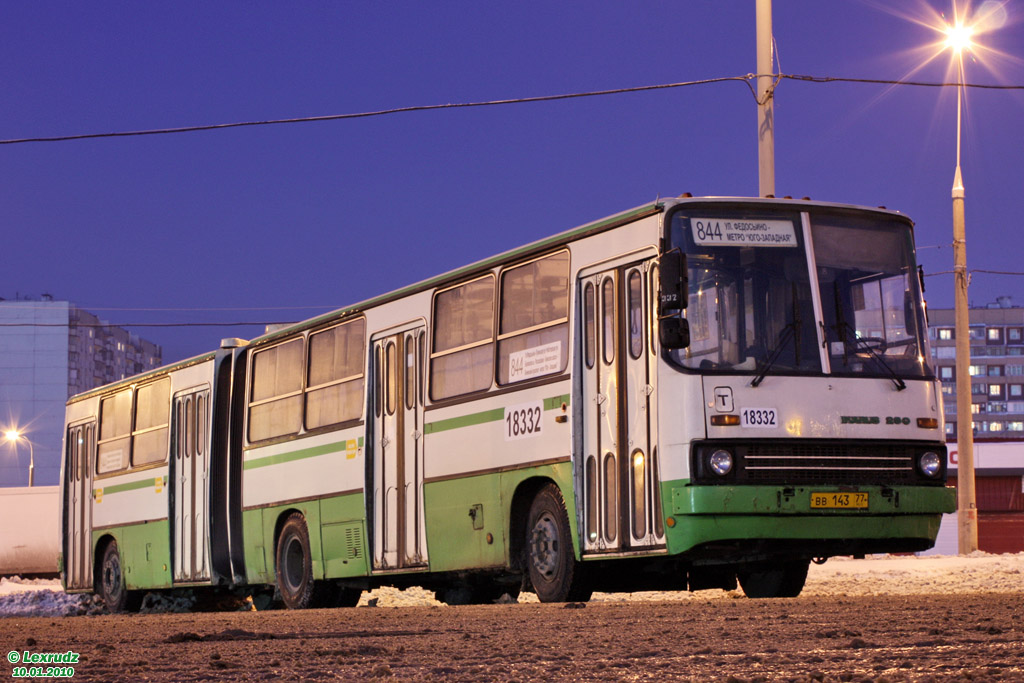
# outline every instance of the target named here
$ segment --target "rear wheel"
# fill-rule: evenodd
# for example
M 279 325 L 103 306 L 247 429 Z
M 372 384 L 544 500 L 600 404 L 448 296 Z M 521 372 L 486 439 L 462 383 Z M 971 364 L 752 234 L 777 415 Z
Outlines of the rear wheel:
M 741 586 L 746 596 L 750 598 L 774 598 L 797 597 L 803 589 L 806 579 L 810 562 L 808 559 L 769 565 L 759 565 L 749 570 L 738 572 L 738 578 Z
M 117 542 L 112 539 L 105 548 L 100 571 L 98 590 L 108 610 L 115 613 L 137 610 L 141 603 L 143 595 L 138 591 L 130 591 L 126 588 Z
M 531 505 L 526 525 L 525 552 L 524 562 L 531 585 L 541 602 L 589 601 L 592 591 L 586 586 L 580 565 L 575 558 L 566 508 L 558 488 L 550 483 L 538 493 Z
M 277 545 L 276 558 L 276 584 L 282 600 L 288 609 L 299 609 L 334 606 L 340 601 L 341 589 L 336 583 L 324 581 L 314 581 L 308 531 L 303 515 L 299 513 L 292 513 L 286 520 L 281 530 Z

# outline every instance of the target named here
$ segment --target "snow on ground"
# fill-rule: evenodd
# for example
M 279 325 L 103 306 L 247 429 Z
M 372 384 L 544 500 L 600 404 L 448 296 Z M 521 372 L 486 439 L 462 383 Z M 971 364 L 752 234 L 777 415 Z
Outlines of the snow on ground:
M 834 597 L 921 594 L 944 594 L 990 592 L 1024 592 L 1024 553 L 997 555 L 976 552 L 967 556 L 873 556 L 863 559 L 835 558 L 820 566 L 812 564 L 802 596 L 830 596 Z M 30 579 L 0 578 L 0 617 L 23 616 L 68 616 L 97 613 L 100 609 L 95 597 L 64 594 L 57 580 Z M 595 593 L 592 602 L 656 601 L 702 599 L 732 599 L 743 595 L 738 591 L 707 590 L 694 593 L 684 592 Z M 388 606 L 441 605 L 430 592 L 419 587 L 402 591 L 392 588 L 381 588 L 361 595 L 360 606 Z M 536 597 L 529 592 L 519 597 L 519 602 L 536 602 Z

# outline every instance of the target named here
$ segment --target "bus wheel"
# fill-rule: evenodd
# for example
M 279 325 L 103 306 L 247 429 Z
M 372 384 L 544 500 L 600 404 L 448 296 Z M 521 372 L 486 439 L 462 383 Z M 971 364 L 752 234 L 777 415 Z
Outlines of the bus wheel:
M 276 584 L 282 600 L 288 609 L 334 606 L 339 587 L 333 582 L 319 582 L 313 580 L 309 536 L 303 515 L 297 512 L 289 515 L 283 526 L 278 540 L 276 554 Z
M 126 589 L 118 547 L 116 541 L 112 540 L 106 545 L 100 570 L 98 590 L 108 610 L 113 613 L 117 613 L 137 610 L 141 603 L 142 593 L 137 591 L 130 591 Z
M 745 595 L 750 598 L 774 598 L 797 597 L 803 589 L 806 579 L 810 562 L 809 560 L 798 560 L 770 565 L 761 565 L 751 570 L 738 572 L 738 578 Z
M 527 521 L 525 545 L 525 564 L 532 587 L 541 602 L 589 601 L 591 591 L 584 585 L 581 568 L 574 555 L 568 518 L 564 502 L 557 487 L 551 483 L 539 492 L 532 502 Z

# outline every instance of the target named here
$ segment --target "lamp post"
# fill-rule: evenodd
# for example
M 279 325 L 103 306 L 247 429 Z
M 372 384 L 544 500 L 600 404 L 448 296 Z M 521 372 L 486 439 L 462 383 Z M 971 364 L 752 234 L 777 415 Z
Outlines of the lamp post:
M 22 440 L 28 443 L 30 453 L 29 474 L 28 486 L 31 487 L 34 485 L 34 454 L 32 441 L 16 429 L 6 430 L 4 435 L 7 441 L 13 444 L 15 449 L 15 455 L 17 451 L 17 443 Z
M 773 88 L 772 0 L 757 0 L 756 4 L 757 82 L 759 171 L 759 197 L 775 197 L 774 140 Z
M 957 97 L 956 162 L 952 193 L 954 248 L 954 262 L 957 410 L 957 441 L 958 461 L 957 482 L 958 504 L 958 549 L 960 554 L 968 554 L 978 549 L 978 527 L 975 482 L 971 396 L 968 279 L 966 263 L 965 212 L 964 207 L 965 193 L 960 164 L 962 107 L 964 84 L 963 51 L 970 46 L 971 29 L 958 20 L 953 26 L 946 27 L 946 46 L 951 48 L 956 61 L 958 78 Z

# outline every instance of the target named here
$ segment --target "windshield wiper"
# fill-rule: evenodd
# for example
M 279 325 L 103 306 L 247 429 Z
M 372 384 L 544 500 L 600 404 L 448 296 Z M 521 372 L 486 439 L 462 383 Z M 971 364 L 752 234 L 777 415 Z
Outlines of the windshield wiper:
M 906 384 L 895 372 L 887 362 L 874 349 L 866 340 L 858 336 L 853 328 L 842 318 L 841 314 L 837 314 L 837 321 L 835 327 L 840 336 L 844 349 L 844 360 L 848 365 L 846 347 L 851 339 L 855 350 L 859 348 L 865 350 L 887 373 L 899 392 L 906 389 Z
M 893 370 L 883 357 L 876 353 L 869 343 L 857 335 L 856 331 L 846 321 L 843 311 L 838 282 L 833 285 L 836 316 L 836 323 L 835 328 L 843 345 L 844 364 L 849 365 L 847 347 L 848 340 L 852 338 L 855 349 L 862 348 L 889 374 L 898 391 L 906 390 L 906 384 Z M 885 340 L 880 340 L 883 344 Z
M 797 285 L 792 283 L 792 300 L 793 304 L 792 321 L 785 326 L 780 334 L 778 342 L 769 354 L 764 365 L 751 382 L 751 387 L 757 387 L 764 379 L 768 372 L 790 340 L 795 341 L 794 354 L 795 363 L 798 368 L 800 364 L 800 333 L 802 324 L 799 305 Z
M 790 340 L 795 340 L 798 336 L 798 322 L 794 321 L 786 325 L 780 335 L 778 342 L 772 350 L 768 358 L 760 370 L 751 382 L 751 387 L 757 387 L 764 379 L 768 372 Z

